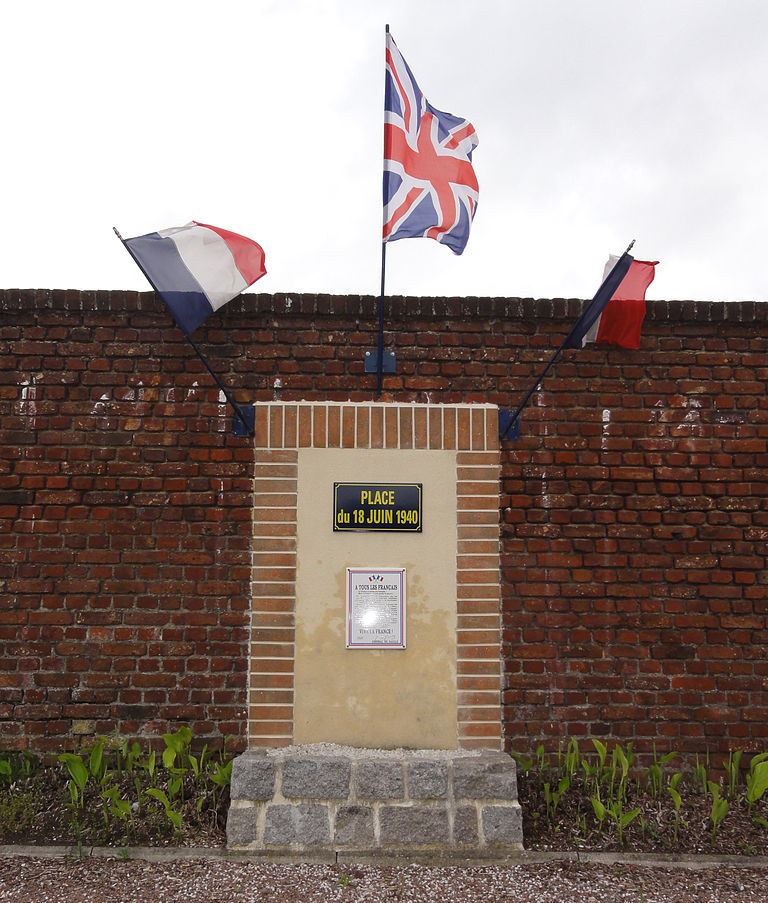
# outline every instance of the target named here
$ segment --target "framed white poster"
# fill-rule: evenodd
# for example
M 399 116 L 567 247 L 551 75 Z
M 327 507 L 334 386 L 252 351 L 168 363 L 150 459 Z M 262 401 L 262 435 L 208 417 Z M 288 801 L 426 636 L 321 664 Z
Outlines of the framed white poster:
M 406 568 L 346 568 L 346 647 L 350 649 L 406 649 Z

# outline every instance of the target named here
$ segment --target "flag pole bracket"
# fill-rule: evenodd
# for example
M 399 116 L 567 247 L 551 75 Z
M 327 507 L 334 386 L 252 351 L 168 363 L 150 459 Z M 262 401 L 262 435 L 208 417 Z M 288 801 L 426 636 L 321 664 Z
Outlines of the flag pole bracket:
M 394 352 L 384 350 L 382 358 L 382 372 L 386 374 L 396 374 L 396 357 Z M 374 351 L 365 351 L 364 362 L 364 372 L 367 374 L 378 372 L 378 354 L 375 349 Z
M 232 429 L 232 435 L 238 437 L 244 437 L 253 436 L 255 431 L 255 407 L 252 405 L 236 405 L 238 413 L 233 416 Z
M 513 412 L 509 409 L 499 408 L 499 433 L 501 441 L 519 439 L 521 436 L 519 411 L 516 416 L 513 421 Z

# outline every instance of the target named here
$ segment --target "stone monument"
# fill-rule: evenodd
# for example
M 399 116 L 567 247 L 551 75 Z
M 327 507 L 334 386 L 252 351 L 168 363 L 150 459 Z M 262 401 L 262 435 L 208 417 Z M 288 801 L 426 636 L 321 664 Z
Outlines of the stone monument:
M 228 829 L 229 849 L 327 856 L 386 853 L 497 856 L 521 846 L 522 830 L 514 761 L 503 752 L 501 705 L 502 684 L 498 520 L 499 472 L 498 412 L 496 406 L 309 402 L 256 404 L 252 620 L 248 710 L 248 750 L 234 761 Z

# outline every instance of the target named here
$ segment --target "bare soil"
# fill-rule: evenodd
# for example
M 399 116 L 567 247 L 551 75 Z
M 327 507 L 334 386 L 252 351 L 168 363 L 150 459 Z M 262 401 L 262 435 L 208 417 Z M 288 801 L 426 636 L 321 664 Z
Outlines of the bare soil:
M 640 808 L 640 814 L 627 828 L 620 844 L 614 823 L 608 818 L 600 825 L 595 816 L 589 795 L 577 780 L 558 806 L 555 816 L 548 819 L 542 781 L 535 773 L 518 774 L 518 788 L 523 815 L 525 847 L 532 850 L 565 850 L 622 851 L 687 854 L 729 854 L 755 856 L 768 855 L 768 828 L 756 820 L 768 818 L 768 801 L 762 800 L 749 811 L 742 794 L 729 801 L 729 811 L 713 837 L 710 819 L 711 799 L 690 782 L 680 785 L 682 801 L 678 820 L 670 795 L 665 792 L 655 796 L 635 782 L 630 787 L 626 810 Z
M 18 779 L 11 788 L 0 790 L 0 844 L 76 845 L 89 846 L 189 846 L 202 847 L 221 846 L 226 843 L 226 815 L 229 803 L 229 794 L 226 788 L 214 810 L 209 798 L 198 812 L 193 786 L 188 786 L 182 811 L 184 824 L 180 834 L 166 818 L 162 805 L 153 800 L 143 800 L 140 810 L 135 803 L 132 815 L 125 821 L 108 816 L 105 823 L 103 802 L 93 788 L 87 788 L 84 805 L 80 813 L 74 811 L 67 786 L 67 777 L 61 768 L 49 767 L 40 770 L 30 777 Z M 137 795 L 128 778 L 120 784 L 125 799 L 135 799 Z

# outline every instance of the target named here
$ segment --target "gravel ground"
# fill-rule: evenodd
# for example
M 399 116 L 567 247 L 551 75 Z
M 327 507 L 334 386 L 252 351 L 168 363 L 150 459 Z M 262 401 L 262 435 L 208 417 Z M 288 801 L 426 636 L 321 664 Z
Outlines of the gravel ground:
M 271 757 L 336 756 L 359 759 L 384 759 L 391 758 L 399 760 L 406 756 L 410 758 L 449 759 L 472 757 L 479 757 L 483 752 L 478 749 L 409 749 L 400 748 L 388 749 L 354 747 L 325 742 L 319 743 L 265 748 L 266 755 Z
M 155 903 L 277 903 L 336 903 L 373 903 L 395 901 L 402 903 L 541 903 L 636 903 L 668 903 L 672 901 L 694 901 L 698 903 L 768 901 L 768 870 L 724 867 L 699 871 L 626 865 L 606 865 L 564 861 L 506 866 L 461 867 L 329 865 L 195 860 L 154 863 L 139 860 L 89 859 L 78 861 L 55 859 L 9 858 L 0 860 L 0 901 L 19 903 L 134 903 L 148 901 Z

